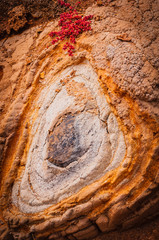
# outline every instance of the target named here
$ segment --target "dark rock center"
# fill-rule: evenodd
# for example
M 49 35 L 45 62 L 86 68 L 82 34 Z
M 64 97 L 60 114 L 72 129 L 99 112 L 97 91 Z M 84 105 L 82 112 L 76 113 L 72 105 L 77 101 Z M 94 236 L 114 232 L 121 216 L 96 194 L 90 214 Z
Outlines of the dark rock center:
M 86 148 L 82 146 L 80 146 L 80 134 L 74 124 L 75 120 L 75 116 L 70 115 L 72 114 L 67 114 L 69 115 L 66 115 L 62 118 L 58 120 L 52 131 L 49 132 L 48 140 L 49 144 L 48 149 L 48 153 L 47 158 L 50 162 L 59 167 L 64 167 L 68 166 L 71 162 L 77 161 L 79 157 L 80 157 L 86 152 Z

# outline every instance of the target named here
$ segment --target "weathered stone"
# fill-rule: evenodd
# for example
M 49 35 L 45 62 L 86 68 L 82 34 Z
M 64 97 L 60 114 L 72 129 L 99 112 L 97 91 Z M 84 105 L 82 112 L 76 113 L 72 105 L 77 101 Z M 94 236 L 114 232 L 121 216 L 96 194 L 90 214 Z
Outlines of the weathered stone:
M 148 218 L 150 216 L 157 216 L 158 214 L 159 197 L 159 196 L 156 196 L 156 199 L 154 196 L 154 199 L 149 201 L 146 205 L 145 203 L 144 205 L 140 210 L 135 212 L 136 214 L 137 215 L 144 219 Z
M 159 183 L 159 171 L 158 171 L 155 178 L 155 181 L 158 185 Z
M 97 4 L 98 6 L 102 6 L 104 4 L 102 0 L 97 0 Z
M 75 240 L 77 239 L 73 236 L 70 235 L 66 237 L 70 240 Z
M 75 237 L 79 240 L 81 240 L 93 238 L 97 236 L 98 235 L 98 231 L 96 227 L 95 226 L 91 226 L 74 234 Z
M 8 230 L 7 230 L 3 232 L 0 237 L 1 237 L 1 240 L 13 240 L 13 236 L 10 234 Z
M 34 235 L 37 240 L 39 240 L 48 239 L 50 234 L 46 231 L 47 232 L 43 232 L 35 234 Z M 60 240 L 60 237 L 59 238 Z
M 87 218 L 82 218 L 84 219 L 80 219 L 77 224 L 78 229 L 80 229 L 80 230 L 87 227 L 91 225 L 91 223 L 89 219 Z
M 36 226 L 33 225 L 30 230 L 32 230 L 30 231 L 34 233 L 35 232 L 44 232 L 45 231 L 52 226 L 52 225 L 51 221 L 45 221 L 45 222 L 35 225 Z
M 96 223 L 101 231 L 104 232 L 108 231 L 109 230 L 108 223 L 109 222 L 107 217 L 104 215 L 100 215 L 98 219 L 97 218 Z
M 125 206 L 123 202 L 120 202 L 116 204 L 109 210 L 108 214 L 109 222 L 108 226 L 110 230 L 115 229 L 117 225 L 120 225 L 122 221 L 126 219 L 129 215 L 132 212 L 126 207 L 128 206 Z
M 16 31 L 20 30 L 18 29 L 24 27 L 24 25 L 25 25 L 27 21 L 26 16 L 26 11 L 24 7 L 25 6 L 20 5 L 14 8 L 8 13 L 9 15 L 8 25 L 7 29 L 7 33 L 9 34 L 11 30 L 12 29 Z
M 76 232 L 80 229 L 75 225 L 70 226 L 66 231 L 66 234 L 71 234 Z
M 91 198 L 91 202 L 93 206 L 93 208 L 94 208 L 102 204 L 107 202 L 110 198 L 111 194 L 109 193 L 105 193 L 103 194 L 93 198 L 92 200 Z
M 5 224 L 1 225 L 0 226 L 0 231 L 1 233 L 5 231 L 6 229 L 6 228 Z
M 125 1 L 102 1 L 102 7 L 95 4 L 86 9 L 86 15 L 94 15 L 91 25 L 92 30 L 77 39 L 75 52 L 72 58 L 63 52 L 60 41 L 53 46 L 48 45 L 48 32 L 58 29 L 58 21 L 49 22 L 44 26 L 30 28 L 22 33 L 7 38 L 1 41 L 0 84 L 1 99 L 0 104 L 0 150 L 1 184 L 0 211 L 9 230 L 13 232 L 14 238 L 19 240 L 32 239 L 92 239 L 97 234 L 121 228 L 130 228 L 158 215 L 158 141 L 158 121 L 159 117 L 158 104 L 159 100 L 158 75 L 158 48 L 157 1 L 129 1 L 129 5 Z M 25 10 L 15 13 L 15 8 L 11 15 L 15 25 L 25 18 Z M 2 227 L 2 235 L 7 230 Z
M 141 224 L 141 220 L 142 221 L 140 216 L 135 216 L 137 215 L 134 216 L 128 220 L 123 223 L 122 225 L 123 229 L 128 229 L 138 224 Z
M 50 240 L 58 239 L 60 237 L 59 234 L 60 233 L 55 233 L 51 234 L 48 238 Z
M 10 176 L 10 178 L 9 176 L 5 182 L 4 188 L 5 187 L 7 189 L 12 186 L 13 182 L 14 184 L 15 177 L 13 176 Z
M 79 143 L 80 138 L 79 137 L 78 129 L 75 129 L 74 125 L 75 123 L 75 116 L 71 116 L 70 114 L 67 115 L 63 117 L 65 118 L 59 120 L 54 127 L 52 131 L 49 132 L 48 140 L 49 144 L 48 149 L 48 154 L 47 158 L 50 162 L 55 164 L 57 166 L 61 167 L 65 167 L 69 165 L 71 163 L 78 160 L 78 158 L 85 154 L 85 152 L 89 150 L 88 149 L 80 148 Z
M 55 225 L 55 229 L 56 228 L 63 224 L 64 223 L 64 219 L 63 219 L 60 217 L 56 217 L 52 219 L 51 218 L 51 222 L 54 227 Z

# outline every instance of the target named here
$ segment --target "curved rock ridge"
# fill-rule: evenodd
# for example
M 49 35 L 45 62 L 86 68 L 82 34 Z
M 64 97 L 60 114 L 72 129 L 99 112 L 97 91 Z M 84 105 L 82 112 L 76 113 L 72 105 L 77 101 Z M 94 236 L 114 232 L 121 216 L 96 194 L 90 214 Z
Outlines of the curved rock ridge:
M 115 115 L 112 113 L 99 84 L 97 75 L 87 60 L 80 64 L 66 68 L 64 71 L 51 79 L 50 83 L 45 86 L 34 101 L 35 114 L 33 110 L 31 117 L 28 121 L 28 125 L 30 124 L 31 137 L 28 143 L 29 149 L 26 159 L 26 166 L 21 178 L 14 184 L 12 192 L 12 199 L 14 204 L 23 212 L 31 213 L 38 212 L 60 201 L 78 191 L 83 187 L 91 183 L 105 174 L 108 170 L 118 167 L 120 162 L 124 159 L 126 152 L 126 147 L 122 131 L 119 128 Z M 48 76 L 52 76 L 50 72 Z
M 108 234 L 118 229 L 123 230 L 133 227 L 158 216 L 159 195 L 158 191 L 159 181 L 159 120 L 158 104 L 159 100 L 158 75 L 158 54 L 157 47 L 158 41 L 157 6 L 156 1 L 114 1 L 106 6 L 100 6 L 94 5 L 86 10 L 86 14 L 94 15 L 92 22 L 92 31 L 79 37 L 76 44 L 76 51 L 71 58 L 64 53 L 62 43 L 52 46 L 48 44 L 50 40 L 48 34 L 52 29 L 56 30 L 58 21 L 50 22 L 45 26 L 35 27 L 0 43 L 2 47 L 1 76 L 1 82 L 0 122 L 0 166 L 1 178 L 0 201 L 0 239 L 4 240 L 15 239 L 22 240 L 47 239 L 64 240 L 70 239 L 81 240 L 92 239 L 104 232 Z M 143 20 L 146 14 L 150 16 L 149 20 Z M 144 29 L 145 39 L 140 29 Z

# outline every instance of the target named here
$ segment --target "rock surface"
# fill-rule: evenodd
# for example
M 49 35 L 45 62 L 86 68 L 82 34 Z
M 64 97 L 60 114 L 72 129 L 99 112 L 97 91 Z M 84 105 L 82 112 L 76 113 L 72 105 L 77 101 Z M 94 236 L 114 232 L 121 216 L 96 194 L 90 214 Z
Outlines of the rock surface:
M 159 111 L 158 64 L 159 53 L 158 49 L 159 33 L 158 21 L 159 13 L 157 1 L 132 1 L 113 1 L 108 4 L 94 4 L 86 9 L 86 13 L 94 16 L 92 23 L 92 31 L 82 35 L 77 39 L 76 50 L 73 57 L 69 57 L 62 49 L 62 43 L 51 46 L 48 34 L 51 30 L 57 30 L 57 20 L 38 26 L 29 29 L 20 34 L 1 41 L 0 82 L 1 99 L 0 106 L 0 162 L 1 180 L 0 203 L 0 239 L 84 239 L 103 239 L 107 238 L 124 239 L 123 235 L 114 235 L 118 230 L 123 231 L 152 219 L 159 215 L 158 207 L 159 203 L 158 187 L 159 181 L 159 132 Z M 157 239 L 158 231 L 154 230 L 150 239 Z M 149 234 L 145 234 L 142 239 L 148 239 Z

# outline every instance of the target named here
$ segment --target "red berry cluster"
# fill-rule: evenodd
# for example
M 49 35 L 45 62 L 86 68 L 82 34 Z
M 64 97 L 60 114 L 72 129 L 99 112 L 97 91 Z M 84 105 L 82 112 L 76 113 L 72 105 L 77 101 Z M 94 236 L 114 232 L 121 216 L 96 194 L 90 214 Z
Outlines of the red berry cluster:
M 68 3 L 67 3 L 62 0 L 58 0 L 59 4 L 62 6 L 69 8 L 69 10 L 68 11 L 63 13 L 60 15 L 60 19 L 58 24 L 61 28 L 61 30 L 59 31 L 54 31 L 49 34 L 51 36 L 49 37 L 55 38 L 52 40 L 52 44 L 54 44 L 59 41 L 63 41 L 66 38 L 70 40 L 63 46 L 63 50 L 67 50 L 69 56 L 73 56 L 73 50 L 76 48 L 71 44 L 75 44 L 76 42 L 76 38 L 83 32 L 91 30 L 91 25 L 90 27 L 91 21 L 89 20 L 91 20 L 93 16 L 91 15 L 83 17 L 77 12 L 77 10 Z M 80 4 L 80 2 L 78 2 L 75 4 L 76 6 Z

